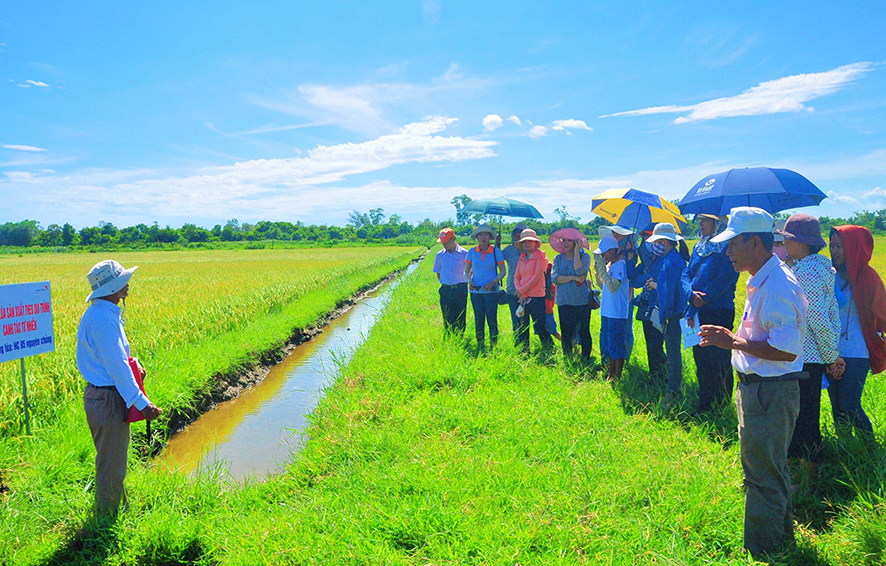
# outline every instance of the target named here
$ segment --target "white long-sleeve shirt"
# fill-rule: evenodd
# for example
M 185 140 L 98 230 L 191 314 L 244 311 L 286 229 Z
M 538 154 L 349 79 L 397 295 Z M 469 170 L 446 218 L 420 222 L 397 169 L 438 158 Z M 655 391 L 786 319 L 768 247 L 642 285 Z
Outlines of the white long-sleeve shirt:
M 802 370 L 804 362 L 803 345 L 806 328 L 806 316 L 808 304 L 805 294 L 791 270 L 774 255 L 747 282 L 747 295 L 744 312 L 736 335 L 751 341 L 766 341 L 775 349 L 797 355 L 793 362 L 765 360 L 738 350 L 732 351 L 732 365 L 739 372 L 767 377 L 776 377 Z
M 80 320 L 77 336 L 76 360 L 79 371 L 86 381 L 96 386 L 115 386 L 128 407 L 134 406 L 141 411 L 149 404 L 149 400 L 139 389 L 128 362 L 130 348 L 120 316 L 122 311 L 117 305 L 105 300 L 98 299 L 92 301 Z

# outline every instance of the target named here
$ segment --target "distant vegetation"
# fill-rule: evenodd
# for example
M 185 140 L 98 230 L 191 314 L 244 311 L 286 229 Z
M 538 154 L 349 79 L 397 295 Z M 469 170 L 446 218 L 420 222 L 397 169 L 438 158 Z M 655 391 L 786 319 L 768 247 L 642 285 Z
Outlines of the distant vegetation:
M 33 248 L 27 251 L 63 251 L 109 249 L 129 249 L 195 247 L 228 247 L 228 243 L 244 242 L 244 247 L 264 247 L 263 242 L 287 242 L 294 247 L 359 243 L 411 244 L 432 245 L 442 227 L 453 226 L 462 237 L 468 236 L 473 226 L 485 221 L 507 234 L 520 219 L 504 219 L 464 213 L 462 209 L 472 200 L 464 194 L 451 200 L 456 212 L 456 218 L 437 222 L 427 219 L 415 224 L 405 221 L 397 213 L 387 217 L 381 207 L 366 212 L 352 211 L 345 226 L 263 221 L 251 224 L 232 219 L 223 225 L 218 224 L 209 229 L 188 223 L 178 228 L 141 224 L 120 228 L 109 222 L 101 222 L 96 226 L 77 229 L 69 223 L 63 225 L 51 224 L 45 228 L 36 220 L 0 224 L 0 248 Z M 585 223 L 561 206 L 554 211 L 558 218 L 549 221 L 523 220 L 540 234 L 547 234 L 564 227 L 578 228 L 593 238 L 598 228 L 609 223 L 599 217 Z M 874 234 L 886 234 L 886 208 L 875 212 L 860 211 L 847 219 L 821 216 L 822 231 L 826 234 L 834 225 L 853 224 L 869 227 Z M 692 228 L 685 231 L 690 235 L 695 232 Z

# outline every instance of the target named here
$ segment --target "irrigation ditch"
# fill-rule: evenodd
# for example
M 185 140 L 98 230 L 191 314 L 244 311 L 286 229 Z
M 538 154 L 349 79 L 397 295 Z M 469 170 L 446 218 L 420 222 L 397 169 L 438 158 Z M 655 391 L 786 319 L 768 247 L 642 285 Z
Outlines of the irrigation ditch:
M 197 469 L 209 449 L 214 448 L 219 459 L 203 466 L 222 465 L 233 477 L 242 478 L 253 473 L 270 473 L 282 465 L 281 457 L 286 457 L 301 442 L 297 434 L 307 426 L 307 417 L 321 397 L 322 389 L 326 387 L 330 364 L 339 364 L 341 352 L 335 350 L 335 345 L 325 346 L 327 340 L 335 341 L 340 348 L 349 348 L 348 357 L 359 347 L 383 310 L 389 296 L 403 276 L 415 269 L 426 256 L 427 251 L 408 265 L 361 289 L 308 327 L 294 330 L 285 342 L 260 354 L 255 365 L 218 374 L 195 397 L 189 407 L 175 410 L 164 427 L 153 433 L 149 444 L 143 429 L 133 435 L 142 458 L 167 467 L 176 467 L 174 457 L 166 454 L 175 451 L 179 460 L 178 469 L 189 472 Z M 307 367 L 300 379 L 309 385 L 305 390 L 299 382 L 284 385 L 292 368 L 285 368 L 288 359 L 291 366 Z M 278 459 L 268 464 L 266 460 L 272 452 Z M 281 429 L 279 419 L 286 419 L 287 425 Z M 247 465 L 238 457 L 247 453 Z M 232 435 L 239 439 L 231 445 L 229 439 Z M 263 418 L 261 410 L 270 415 Z M 220 444 L 224 448 L 219 455 Z

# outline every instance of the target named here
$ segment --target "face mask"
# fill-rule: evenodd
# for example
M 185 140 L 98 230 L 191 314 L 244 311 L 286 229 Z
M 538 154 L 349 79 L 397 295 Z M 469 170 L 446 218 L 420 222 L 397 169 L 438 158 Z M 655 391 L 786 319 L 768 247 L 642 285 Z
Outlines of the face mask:
M 785 246 L 777 246 L 773 248 L 774 254 L 783 262 L 788 259 L 787 251 Z
M 656 242 L 651 244 L 652 249 L 655 254 L 660 256 L 665 254 L 665 249 L 666 249 L 664 244 L 660 242 Z

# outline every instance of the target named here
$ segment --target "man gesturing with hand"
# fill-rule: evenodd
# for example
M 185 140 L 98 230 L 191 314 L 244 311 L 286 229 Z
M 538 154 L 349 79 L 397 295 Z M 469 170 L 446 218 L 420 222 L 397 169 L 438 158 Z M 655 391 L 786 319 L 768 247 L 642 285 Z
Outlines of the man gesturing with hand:
M 735 333 L 722 326 L 702 325 L 699 332 L 702 347 L 715 347 L 732 351 L 731 361 L 739 380 L 735 401 L 737 411 L 741 458 L 745 479 L 744 547 L 757 559 L 794 543 L 790 482 L 787 454 L 799 408 L 799 388 L 797 380 L 803 378 L 803 345 L 808 304 L 802 289 L 791 271 L 772 253 L 773 237 L 773 217 L 762 209 L 750 207 L 733 208 L 727 229 L 710 240 L 714 243 L 728 241 L 727 255 L 736 272 L 748 271 L 747 296 L 739 327 Z

